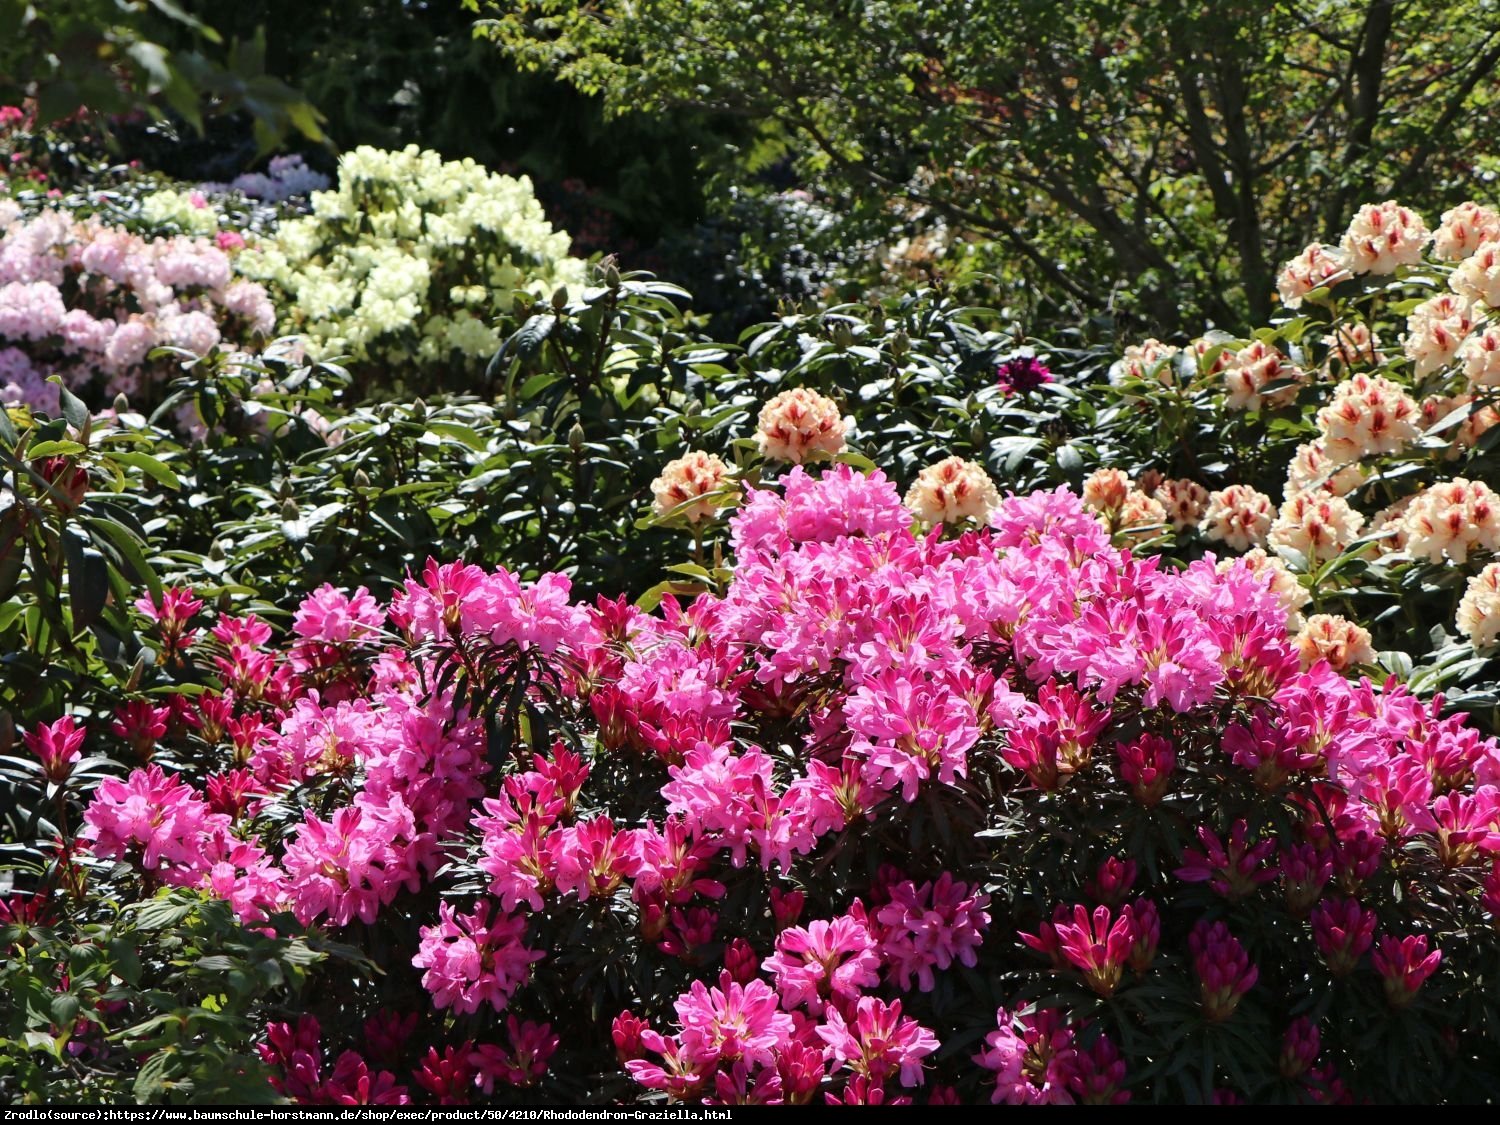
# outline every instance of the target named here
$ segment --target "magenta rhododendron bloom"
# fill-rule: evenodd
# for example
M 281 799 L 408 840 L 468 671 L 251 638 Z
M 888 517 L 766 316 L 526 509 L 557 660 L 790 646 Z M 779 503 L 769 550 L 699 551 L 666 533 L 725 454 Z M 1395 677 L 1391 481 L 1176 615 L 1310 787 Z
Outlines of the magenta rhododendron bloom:
M 1136 943 L 1137 936 L 1132 917 L 1125 913 L 1112 919 L 1109 906 L 1098 906 L 1091 914 L 1083 905 L 1077 905 L 1070 921 L 1053 922 L 1058 947 L 1069 963 L 1083 974 L 1090 987 L 1103 996 L 1111 996 L 1119 984 L 1126 964 Z
M 1430 949 L 1427 937 L 1423 935 L 1413 935 L 1402 938 L 1383 933 L 1375 945 L 1372 957 L 1374 967 L 1381 976 L 1387 998 L 1393 1007 L 1402 1008 L 1411 1004 L 1422 986 L 1436 971 L 1442 960 L 1442 950 Z
M 986 1037 L 987 1048 L 975 1056 L 975 1063 L 992 1073 L 995 1087 L 991 1102 L 1016 1105 L 1071 1104 L 1075 1101 L 1070 1091 L 1078 1063 L 1073 1030 L 1068 1028 L 1054 1009 L 1016 1016 L 1002 1008 L 997 1013 L 998 1029 Z
M 1189 937 L 1189 946 L 1198 978 L 1204 1014 L 1211 1021 L 1223 1021 L 1234 1013 L 1245 993 L 1253 987 L 1259 976 L 1258 968 L 1250 963 L 1247 952 L 1222 921 L 1210 924 L 1206 920 L 1198 922 Z
M 933 1033 L 902 1013 L 900 1000 L 886 1002 L 866 995 L 856 1003 L 850 1019 L 846 1021 L 836 1008 L 829 1008 L 825 1014 L 827 1023 L 817 1028 L 817 1034 L 827 1045 L 829 1057 L 871 1083 L 883 1085 L 893 1077 L 904 1087 L 923 1085 L 923 1059 L 937 1050 L 939 1043 Z
M 680 1040 L 684 1054 L 710 1066 L 720 1062 L 744 1061 L 748 1065 L 774 1065 L 777 1048 L 792 1035 L 795 1026 L 791 1016 L 780 1010 L 775 992 L 763 981 L 755 980 L 742 987 L 724 972 L 715 988 L 696 980 L 688 993 L 678 999 L 676 1009 L 681 1026 Z
M 512 994 L 530 975 L 531 965 L 546 954 L 525 947 L 526 923 L 519 915 L 498 915 L 491 921 L 489 905 L 481 902 L 471 914 L 460 914 L 448 903 L 440 904 L 440 924 L 422 929 L 421 947 L 411 963 L 425 970 L 422 980 L 438 1009 L 451 1007 L 459 1013 L 473 1012 L 487 1002 L 497 1011 L 506 1009 Z
M 970 966 L 977 964 L 977 953 L 989 921 L 989 896 L 972 891 L 945 871 L 936 881 L 917 886 L 908 879 L 892 888 L 890 902 L 880 907 L 875 916 L 881 952 L 901 988 L 910 988 L 914 977 L 921 991 L 931 991 L 935 984 L 934 970 L 947 970 L 954 961 Z
M 1185 849 L 1183 855 L 1184 865 L 1176 870 L 1175 875 L 1186 882 L 1206 882 L 1219 894 L 1231 899 L 1243 898 L 1276 877 L 1276 869 L 1266 866 L 1266 861 L 1276 853 L 1276 841 L 1270 837 L 1252 845 L 1248 840 L 1248 824 L 1241 818 L 1232 826 L 1228 842 L 1222 842 L 1206 824 L 1199 827 L 1197 834 L 1202 847 Z
M 845 915 L 830 921 L 816 920 L 806 926 L 785 928 L 777 938 L 776 951 L 763 962 L 762 969 L 772 975 L 786 1009 L 804 1005 L 814 1016 L 821 1013 L 827 1001 L 854 1002 L 867 990 L 878 985 L 881 960 L 876 951 L 876 943 L 863 921 Z
M 1046 384 L 1054 381 L 1050 370 L 1033 355 L 1021 355 L 1009 359 L 1000 364 L 997 370 L 997 385 L 1007 394 L 1026 394 Z
M 1355 899 L 1326 899 L 1312 912 L 1311 923 L 1316 945 L 1331 973 L 1336 976 L 1344 976 L 1354 971 L 1359 960 L 1372 944 L 1377 918 L 1373 910 L 1364 909 Z
M 39 724 L 32 730 L 25 733 L 23 739 L 26 748 L 41 764 L 44 776 L 54 784 L 66 781 L 81 758 L 81 748 L 87 732 L 85 728 L 78 726 L 73 716 L 64 716 L 49 724 Z

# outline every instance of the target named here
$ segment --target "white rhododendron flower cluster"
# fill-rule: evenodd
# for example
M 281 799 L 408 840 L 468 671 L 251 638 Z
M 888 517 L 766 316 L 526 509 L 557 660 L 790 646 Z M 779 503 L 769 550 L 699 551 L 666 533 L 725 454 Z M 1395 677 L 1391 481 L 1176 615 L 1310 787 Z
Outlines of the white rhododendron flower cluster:
M 343 354 L 383 363 L 432 368 L 494 354 L 503 339 L 495 316 L 510 309 L 517 291 L 543 297 L 562 287 L 580 291 L 585 279 L 585 262 L 569 256 L 569 236 L 550 227 L 527 179 L 494 174 L 468 159 L 450 163 L 413 145 L 395 153 L 362 146 L 340 158 L 338 187 L 312 195 L 312 215 L 282 222 L 274 239 L 261 242 L 244 252 L 245 269 L 284 293 L 282 331 L 306 336 L 313 359 Z

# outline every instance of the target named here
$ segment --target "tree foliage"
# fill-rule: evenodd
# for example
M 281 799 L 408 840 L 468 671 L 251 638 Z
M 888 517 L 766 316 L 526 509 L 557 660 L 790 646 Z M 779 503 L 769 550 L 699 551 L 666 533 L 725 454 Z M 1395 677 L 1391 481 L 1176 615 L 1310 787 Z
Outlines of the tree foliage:
M 1269 313 L 1275 266 L 1313 238 L 1335 236 L 1359 202 L 1394 195 L 1434 211 L 1474 193 L 1500 122 L 1489 110 L 1500 51 L 1500 25 L 1490 0 L 1445 5 L 1431 0 L 1235 0 L 1127 5 L 1088 0 L 1060 10 L 1046 0 L 870 0 L 860 3 L 795 2 L 768 7 L 749 0 L 639 0 L 581 4 L 571 0 L 482 1 L 490 16 L 479 27 L 524 65 L 552 69 L 585 90 L 602 92 L 615 113 L 689 106 L 759 122 L 765 140 L 795 153 L 805 174 L 855 209 L 881 207 L 940 221 L 994 243 L 994 265 L 1022 271 L 1065 309 L 1147 314 L 1155 326 L 1188 327 L 1206 317 L 1226 326 Z M 764 146 L 743 150 L 740 160 L 764 159 Z

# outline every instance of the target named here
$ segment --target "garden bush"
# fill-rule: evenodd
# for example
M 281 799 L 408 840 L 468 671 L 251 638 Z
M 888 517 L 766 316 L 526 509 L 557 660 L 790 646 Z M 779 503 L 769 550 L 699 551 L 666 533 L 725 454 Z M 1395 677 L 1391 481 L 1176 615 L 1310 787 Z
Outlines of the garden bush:
M 1495 1041 L 1483 1029 L 1494 940 L 1492 835 L 1496 744 L 1404 690 L 1300 660 L 1279 599 L 1257 571 L 1203 561 L 1177 572 L 1109 545 L 1109 530 L 1067 490 L 960 503 L 971 530 L 912 532 L 939 485 L 924 481 L 905 501 L 882 475 L 836 466 L 748 493 L 733 520 L 735 571 L 725 592 L 646 614 L 622 601 L 573 602 L 567 580 L 432 562 L 383 605 L 363 591 L 320 590 L 301 604 L 283 641 L 258 618 L 216 614 L 178 589 L 141 599 L 139 625 L 160 658 L 136 685 L 140 702 L 26 731 L 28 745 L 65 796 L 83 744 L 138 763 L 126 778 L 100 783 L 82 811 L 89 875 L 129 902 L 164 884 L 224 900 L 249 927 L 309 927 L 360 948 L 383 969 L 316 974 L 301 1003 L 275 1008 L 260 1052 L 279 1091 L 298 1102 L 640 1099 L 711 1101 L 1417 1100 L 1492 1096 Z M 35 888 L 52 909 L 77 909 L 61 878 Z
M 350 356 L 364 362 L 377 386 L 400 382 L 418 394 L 435 386 L 469 387 L 502 341 L 491 321 L 510 310 L 518 291 L 541 297 L 584 281 L 584 263 L 568 256 L 569 238 L 546 221 L 527 180 L 496 175 L 469 161 L 448 161 L 413 145 L 394 153 L 361 146 L 340 159 L 337 189 L 313 194 L 311 215 L 281 223 L 273 242 L 255 245 L 244 257 L 243 268 L 281 294 L 283 333 L 303 335 L 315 358 Z

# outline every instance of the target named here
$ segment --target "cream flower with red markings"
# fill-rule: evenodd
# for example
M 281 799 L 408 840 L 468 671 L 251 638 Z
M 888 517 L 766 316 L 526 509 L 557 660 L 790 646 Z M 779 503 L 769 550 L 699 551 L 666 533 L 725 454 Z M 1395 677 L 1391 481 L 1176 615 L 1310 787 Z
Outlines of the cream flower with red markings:
M 1376 655 L 1371 643 L 1371 634 L 1358 624 L 1338 615 L 1316 614 L 1308 618 L 1294 639 L 1302 667 L 1307 670 L 1320 660 L 1326 660 L 1333 671 L 1342 672 L 1356 665 L 1373 663 Z
M 1350 276 L 1350 272 L 1342 252 L 1337 248 L 1314 242 L 1307 246 L 1294 258 L 1284 264 L 1278 278 L 1277 287 L 1283 304 L 1292 310 L 1300 307 L 1305 296 L 1315 290 L 1333 284 Z
M 951 456 L 921 471 L 905 497 L 905 504 L 928 527 L 943 523 L 957 524 L 969 520 L 985 525 L 991 512 L 1000 502 L 999 494 L 992 480 L 981 466 L 955 456 Z
M 1456 621 L 1457 631 L 1477 649 L 1482 650 L 1493 648 L 1500 643 L 1500 561 L 1488 565 L 1479 573 L 1470 578 L 1465 593 L 1458 606 Z
M 756 440 L 761 453 L 769 459 L 800 464 L 817 455 L 835 456 L 844 450 L 846 428 L 851 420 L 842 417 L 835 401 L 804 387 L 780 392 L 765 404 L 759 414 Z
M 1470 200 L 1442 213 L 1440 225 L 1434 237 L 1433 251 L 1436 257 L 1449 261 L 1460 261 L 1470 256 L 1485 242 L 1500 239 L 1500 213 Z
M 733 485 L 728 465 L 718 456 L 701 451 L 693 451 L 669 463 L 651 485 L 654 498 L 653 508 L 658 516 L 675 515 L 694 525 L 712 515 L 718 506 L 720 495 Z
M 1420 264 L 1423 249 L 1431 236 L 1421 216 L 1392 200 L 1378 204 L 1367 204 L 1360 208 L 1344 235 L 1340 245 L 1349 269 L 1356 274 L 1390 274 L 1400 267 Z
M 1254 547 L 1263 547 L 1275 517 L 1275 509 L 1270 497 L 1246 485 L 1234 485 L 1211 493 L 1198 529 L 1210 540 L 1224 542 L 1231 550 L 1244 551 Z

